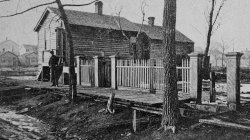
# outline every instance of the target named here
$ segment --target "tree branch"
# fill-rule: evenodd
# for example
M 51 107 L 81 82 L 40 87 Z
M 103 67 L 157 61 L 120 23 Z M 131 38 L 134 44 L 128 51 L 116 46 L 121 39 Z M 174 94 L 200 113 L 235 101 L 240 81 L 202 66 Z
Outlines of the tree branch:
M 1 0 L 0 3 L 3 2 L 9 1 L 11 0 Z
M 4 16 L 0 16 L 0 18 L 9 17 L 10 17 L 22 14 L 29 11 L 34 9 L 40 7 L 53 4 L 57 2 L 54 1 L 53 2 L 41 4 L 30 8 L 25 10 L 21 12 L 17 12 L 17 13 Z
M 221 4 L 218 10 L 214 21 L 212 25 L 213 25 L 213 27 L 216 22 L 220 14 L 220 12 L 222 8 L 223 7 L 226 0 L 223 0 L 221 3 Z
M 90 5 L 94 3 L 100 1 L 98 0 L 94 0 L 94 1 L 84 4 L 66 4 L 62 5 L 63 7 L 70 6 L 85 6 Z
M 137 39 L 138 37 L 141 32 L 143 25 L 143 24 L 145 20 L 144 21 L 145 15 L 145 8 L 147 5 L 145 1 L 146 0 L 144 0 L 141 5 L 142 18 L 142 22 L 139 30 L 136 37 Z
M 120 18 L 121 9 L 118 13 L 118 22 L 116 18 L 114 18 L 122 33 L 122 35 L 127 39 L 125 40 L 130 40 L 126 34 L 124 32 L 122 28 L 120 19 L 121 17 Z
M 49 25 L 49 29 L 51 29 L 51 24 L 53 20 L 54 22 L 54 19 L 59 15 L 54 15 L 51 19 Z M 59 19 L 61 19 L 60 15 L 59 17 L 56 21 L 57 23 Z

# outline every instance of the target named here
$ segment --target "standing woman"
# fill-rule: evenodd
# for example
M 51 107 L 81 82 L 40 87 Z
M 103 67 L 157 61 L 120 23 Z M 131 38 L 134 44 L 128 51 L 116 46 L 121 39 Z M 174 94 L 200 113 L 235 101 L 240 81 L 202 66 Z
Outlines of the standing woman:
M 55 56 L 53 51 L 50 51 L 51 55 L 51 56 L 49 60 L 49 65 L 51 74 L 51 78 L 52 86 L 54 86 L 58 85 L 56 81 L 55 74 L 56 76 L 56 69 L 57 61 L 57 57 Z

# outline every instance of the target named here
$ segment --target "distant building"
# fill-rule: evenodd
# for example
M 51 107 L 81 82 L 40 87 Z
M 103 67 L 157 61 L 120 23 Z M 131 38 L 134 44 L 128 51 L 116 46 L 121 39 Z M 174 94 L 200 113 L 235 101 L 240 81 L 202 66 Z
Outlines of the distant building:
M 33 53 L 31 52 L 37 53 L 38 52 L 38 48 L 37 45 L 36 45 L 25 44 L 21 45 L 20 49 L 20 53 L 21 55 L 27 53 Z
M 3 51 L 5 52 L 1 52 L 0 55 L 0 67 L 15 67 L 19 65 L 19 59 L 17 55 L 12 52 L 8 51 Z
M 20 53 L 20 49 L 18 44 L 11 40 L 7 40 L 6 38 L 6 40 L 0 43 L 0 53 L 9 52 L 11 52 L 18 56 Z
M 37 66 L 38 64 L 38 57 L 37 53 L 38 51 L 38 47 L 36 45 L 24 44 L 21 47 L 20 52 L 21 56 L 20 57 L 21 65 L 24 66 L 31 67 L 29 66 L 33 67 L 31 66 Z
M 243 56 L 241 58 L 241 67 L 249 67 L 250 69 L 250 51 L 245 51 L 244 53 L 243 51 Z
M 32 66 L 37 66 L 38 64 L 38 56 L 36 52 L 29 52 L 22 54 L 20 57 L 21 65 L 25 66 L 29 66 L 27 67 Z

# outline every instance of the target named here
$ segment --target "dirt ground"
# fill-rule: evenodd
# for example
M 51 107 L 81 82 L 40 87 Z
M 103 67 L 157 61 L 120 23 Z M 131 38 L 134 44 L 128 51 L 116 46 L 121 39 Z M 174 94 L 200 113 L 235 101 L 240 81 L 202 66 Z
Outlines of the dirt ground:
M 190 126 L 198 122 L 198 119 L 194 119 L 180 118 L 178 126 L 178 132 L 174 134 L 168 132 L 164 133 L 157 130 L 159 128 L 161 116 L 139 112 L 139 116 L 141 120 L 149 120 L 139 124 L 138 131 L 139 132 L 133 133 L 132 128 L 132 111 L 128 108 L 116 106 L 115 109 L 115 114 L 108 114 L 103 110 L 106 106 L 106 102 L 98 101 L 89 97 L 84 97 L 78 98 L 76 102 L 72 104 L 67 102 L 66 97 L 44 90 L 36 89 L 30 89 L 27 96 L 19 99 L 13 98 L 0 105 L 2 106 L 6 106 L 22 114 L 25 114 L 36 118 L 43 121 L 50 126 L 46 136 L 45 134 L 41 139 L 58 139 L 81 140 L 79 139 L 88 140 L 100 140 L 105 139 L 110 140 L 114 139 L 129 140 L 137 139 L 148 140 L 160 140 L 167 139 L 190 140 L 195 139 L 214 140 L 241 139 L 250 140 L 250 132 L 240 130 L 208 125 L 202 125 L 192 130 Z M 250 119 L 250 107 L 245 105 L 245 109 L 240 112 L 235 113 L 237 114 L 241 114 Z M 17 85 L 18 82 L 14 83 L 12 82 L 7 83 L 1 80 L 0 87 Z

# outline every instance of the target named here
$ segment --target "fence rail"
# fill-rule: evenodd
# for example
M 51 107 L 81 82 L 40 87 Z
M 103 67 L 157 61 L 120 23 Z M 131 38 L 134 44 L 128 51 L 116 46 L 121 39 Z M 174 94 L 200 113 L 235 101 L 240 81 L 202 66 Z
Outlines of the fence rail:
M 117 86 L 120 87 L 124 87 L 139 88 L 153 90 L 163 90 L 165 85 L 164 82 L 164 75 L 163 60 L 155 60 L 152 59 L 148 60 L 117 60 L 117 67 L 116 65 L 117 73 Z M 178 67 L 177 67 L 178 89 L 179 89 L 184 93 L 189 93 L 190 89 L 190 75 L 189 59 L 183 59 L 182 62 L 182 66 Z

